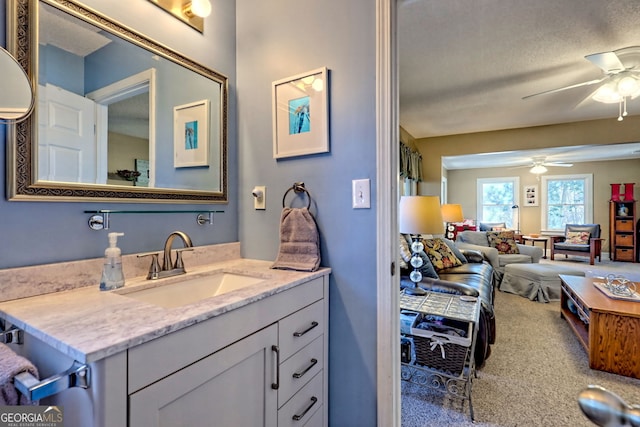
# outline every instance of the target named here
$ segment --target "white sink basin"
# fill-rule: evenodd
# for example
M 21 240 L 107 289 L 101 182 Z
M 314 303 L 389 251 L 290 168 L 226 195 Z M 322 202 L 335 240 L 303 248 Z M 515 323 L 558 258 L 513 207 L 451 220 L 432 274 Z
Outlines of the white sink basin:
M 168 283 L 163 285 L 137 290 L 130 290 L 124 289 L 117 293 L 124 296 L 166 308 L 173 308 L 186 305 L 197 302 L 204 299 L 220 295 L 252 285 L 259 283 L 265 280 L 264 278 L 223 272 L 210 275 Z

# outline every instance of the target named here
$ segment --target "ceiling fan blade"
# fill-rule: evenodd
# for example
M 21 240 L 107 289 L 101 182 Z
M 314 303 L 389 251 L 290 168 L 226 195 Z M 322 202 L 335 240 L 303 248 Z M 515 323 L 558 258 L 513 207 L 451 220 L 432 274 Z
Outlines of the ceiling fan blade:
M 625 70 L 625 67 L 622 63 L 617 55 L 613 52 L 605 52 L 601 53 L 593 54 L 585 56 L 585 58 L 601 69 L 607 74 L 620 72 Z
M 608 78 L 606 75 L 605 77 L 572 85 L 550 90 L 545 91 L 523 97 L 522 100 L 537 96 L 542 95 L 554 93 L 563 91 L 579 87 L 593 85 L 601 82 Z
M 550 162 L 546 162 L 541 164 L 545 165 L 543 166 L 560 167 L 571 167 L 574 165 L 570 163 L 562 163 Z

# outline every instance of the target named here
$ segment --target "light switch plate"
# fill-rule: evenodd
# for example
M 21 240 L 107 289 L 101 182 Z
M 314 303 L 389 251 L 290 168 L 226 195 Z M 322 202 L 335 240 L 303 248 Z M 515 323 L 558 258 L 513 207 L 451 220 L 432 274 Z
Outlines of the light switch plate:
M 352 207 L 355 209 L 366 209 L 370 208 L 370 179 L 359 179 L 352 181 Z

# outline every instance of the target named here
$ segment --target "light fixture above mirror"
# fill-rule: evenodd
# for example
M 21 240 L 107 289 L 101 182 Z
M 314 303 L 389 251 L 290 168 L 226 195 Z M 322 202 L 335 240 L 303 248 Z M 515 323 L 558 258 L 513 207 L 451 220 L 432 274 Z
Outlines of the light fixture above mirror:
M 211 4 L 209 0 L 148 0 L 185 23 L 202 33 L 204 30 L 204 18 L 210 15 L 211 11 Z

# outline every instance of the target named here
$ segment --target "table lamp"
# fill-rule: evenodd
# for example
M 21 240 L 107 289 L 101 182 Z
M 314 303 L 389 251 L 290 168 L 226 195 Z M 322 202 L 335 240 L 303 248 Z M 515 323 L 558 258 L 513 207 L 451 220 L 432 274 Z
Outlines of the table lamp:
M 455 225 L 451 223 L 459 223 L 465 220 L 464 219 L 461 204 L 442 204 L 441 209 L 443 220 L 446 224 L 446 237 L 449 239 L 453 239 L 455 236 Z
M 399 205 L 399 232 L 410 235 L 412 240 L 411 248 L 412 254 L 410 265 L 414 268 L 410 275 L 410 279 L 413 283 L 414 287 L 410 289 L 405 289 L 405 293 L 420 295 L 426 293 L 417 285 L 422 279 L 422 274 L 419 268 L 423 266 L 424 261 L 418 254 L 425 249 L 421 239 L 421 234 L 443 234 L 444 230 L 443 219 L 438 196 L 402 196 Z

